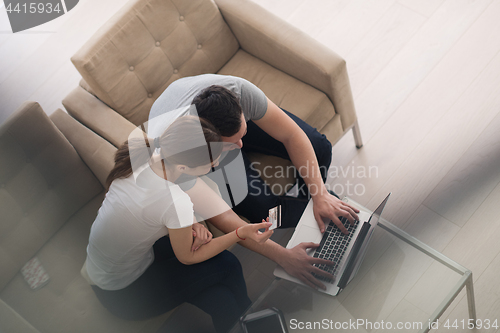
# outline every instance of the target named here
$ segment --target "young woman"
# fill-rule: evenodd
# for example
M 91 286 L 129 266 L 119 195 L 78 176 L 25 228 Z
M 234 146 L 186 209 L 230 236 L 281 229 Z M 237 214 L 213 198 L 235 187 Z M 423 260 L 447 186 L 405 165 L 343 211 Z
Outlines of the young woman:
M 271 236 L 270 223 L 249 224 L 221 237 L 211 239 L 210 231 L 194 221 L 193 206 L 188 196 L 176 182 L 187 175 L 196 181 L 196 176 L 207 174 L 221 154 L 221 144 L 206 144 L 221 142 L 221 138 L 217 131 L 209 122 L 195 116 L 185 116 L 174 121 L 160 137 L 154 139 L 142 138 L 130 139 L 122 145 L 115 155 L 115 165 L 108 178 L 109 189 L 91 230 L 84 269 L 100 302 L 113 314 L 127 319 L 138 320 L 159 315 L 172 309 L 184 302 L 189 302 L 211 315 L 217 332 L 227 332 L 250 303 L 240 264 L 234 255 L 224 249 L 243 239 L 249 238 L 259 243 L 264 242 Z M 194 239 L 201 239 L 202 245 L 194 245 Z M 259 228 L 265 228 L 266 232 L 259 232 Z M 200 146 L 200 135 L 203 142 Z

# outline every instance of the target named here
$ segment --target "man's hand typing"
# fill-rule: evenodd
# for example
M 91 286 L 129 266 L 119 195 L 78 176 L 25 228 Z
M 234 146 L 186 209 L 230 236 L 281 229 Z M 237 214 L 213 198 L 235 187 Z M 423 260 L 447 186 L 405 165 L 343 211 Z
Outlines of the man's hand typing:
M 323 219 L 329 220 L 333 221 L 344 234 L 347 234 L 347 230 L 340 220 L 341 217 L 344 217 L 353 225 L 356 220 L 360 220 L 358 216 L 359 210 L 352 206 L 344 202 L 333 195 L 325 191 L 325 193 L 320 196 L 313 197 L 313 206 L 314 216 L 322 233 L 325 231 L 325 225 Z
M 299 279 L 307 285 L 315 289 L 319 288 L 326 289 L 325 285 L 313 276 L 312 273 L 332 279 L 332 275 L 318 268 L 313 266 L 313 264 L 321 264 L 332 265 L 333 263 L 325 259 L 316 258 L 312 257 L 307 254 L 307 249 L 315 249 L 320 245 L 318 244 L 310 242 L 308 243 L 301 243 L 292 248 L 287 250 L 288 252 L 286 257 L 279 263 L 287 273 Z

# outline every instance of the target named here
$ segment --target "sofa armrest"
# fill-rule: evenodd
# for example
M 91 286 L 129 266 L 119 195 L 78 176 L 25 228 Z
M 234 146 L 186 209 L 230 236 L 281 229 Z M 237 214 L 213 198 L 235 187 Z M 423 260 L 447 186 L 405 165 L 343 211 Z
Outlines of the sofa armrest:
M 101 101 L 82 87 L 78 86 L 64 99 L 62 103 L 70 115 L 108 141 L 117 148 L 126 141 L 129 135 L 136 127 L 136 126 Z
M 35 328 L 12 308 L 2 300 L 0 298 L 0 332 L 12 332 L 35 333 L 41 333 Z
M 298 29 L 253 2 L 249 0 L 215 0 L 224 18 L 239 42 L 242 49 L 278 69 L 310 85 L 327 94 L 341 118 L 344 131 L 350 128 L 357 119 L 345 61 L 336 53 Z
M 107 141 L 102 138 L 60 109 L 57 109 L 50 117 L 52 121 L 74 147 L 82 159 L 96 176 L 104 187 L 106 187 L 106 179 L 114 165 L 114 155 L 117 149 Z

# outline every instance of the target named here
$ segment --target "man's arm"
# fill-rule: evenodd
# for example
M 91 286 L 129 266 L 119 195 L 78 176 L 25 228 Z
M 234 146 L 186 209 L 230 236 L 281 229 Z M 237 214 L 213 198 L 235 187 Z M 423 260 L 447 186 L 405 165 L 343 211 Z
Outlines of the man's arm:
M 317 159 L 311 143 L 309 139 L 302 129 L 285 113 L 270 100 L 268 98 L 268 107 L 264 116 L 260 119 L 254 121 L 257 125 L 272 137 L 283 143 L 289 155 L 292 162 L 307 185 L 313 201 L 313 212 L 322 233 L 325 229 L 323 219 L 332 220 L 339 228 L 342 232 L 347 233 L 346 229 L 340 221 L 339 217 L 345 217 L 352 223 L 359 218 L 356 214 L 359 210 L 343 202 L 334 196 L 329 194 L 322 180 Z

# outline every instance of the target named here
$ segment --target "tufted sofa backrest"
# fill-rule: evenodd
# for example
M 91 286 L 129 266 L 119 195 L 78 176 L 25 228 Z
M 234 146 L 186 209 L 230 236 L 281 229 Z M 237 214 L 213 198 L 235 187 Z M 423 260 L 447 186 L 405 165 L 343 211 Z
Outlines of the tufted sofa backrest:
M 136 125 L 140 125 L 147 120 L 150 108 L 156 99 L 170 83 L 181 77 L 217 72 L 238 50 L 239 44 L 222 17 L 215 3 L 210 0 L 132 0 L 98 31 L 71 59 L 74 64 L 95 95 L 106 104 Z
M 95 196 L 103 191 L 103 187 L 87 166 L 83 162 L 76 151 L 47 116 L 38 103 L 26 102 L 0 128 L 0 282 L 0 292 L 20 269 L 75 212 Z

